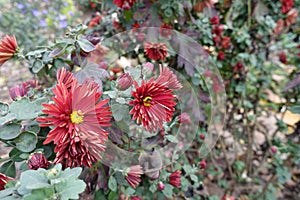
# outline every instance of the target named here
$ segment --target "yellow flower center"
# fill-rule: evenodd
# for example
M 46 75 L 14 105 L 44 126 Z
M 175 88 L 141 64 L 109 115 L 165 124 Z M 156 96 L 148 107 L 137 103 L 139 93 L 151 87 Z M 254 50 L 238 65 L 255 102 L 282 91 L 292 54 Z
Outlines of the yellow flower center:
M 152 98 L 148 96 L 143 99 L 144 105 L 144 106 L 149 107 L 151 106 Z
M 79 111 L 74 110 L 70 115 L 71 121 L 72 123 L 79 124 L 83 122 L 83 117 L 84 119 L 83 112 L 79 110 Z

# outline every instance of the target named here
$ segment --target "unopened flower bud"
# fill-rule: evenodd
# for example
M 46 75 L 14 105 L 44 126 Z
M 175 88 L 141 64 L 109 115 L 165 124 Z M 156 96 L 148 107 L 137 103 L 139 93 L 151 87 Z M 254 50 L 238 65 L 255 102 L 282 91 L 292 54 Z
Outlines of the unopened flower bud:
M 29 169 L 36 170 L 39 168 L 43 168 L 47 169 L 50 163 L 47 159 L 43 153 L 39 152 L 37 153 L 30 154 L 32 155 L 30 157 L 27 164 Z
M 157 189 L 161 191 L 164 190 L 165 186 L 162 182 L 161 182 L 159 182 L 157 186 L 159 188 Z
M 125 90 L 129 88 L 133 83 L 133 80 L 130 74 L 126 73 L 122 74 L 119 78 L 117 82 L 117 88 L 120 90 Z
M 276 153 L 277 151 L 277 147 L 276 146 L 272 146 L 270 149 L 272 153 Z
M 178 122 L 182 124 L 187 124 L 191 123 L 191 121 L 190 117 L 187 113 L 183 112 L 182 114 L 178 116 Z
M 205 169 L 207 164 L 206 161 L 202 160 L 204 161 L 200 161 L 199 164 L 201 169 Z
M 205 135 L 204 134 L 200 134 L 200 138 L 201 140 L 205 140 Z

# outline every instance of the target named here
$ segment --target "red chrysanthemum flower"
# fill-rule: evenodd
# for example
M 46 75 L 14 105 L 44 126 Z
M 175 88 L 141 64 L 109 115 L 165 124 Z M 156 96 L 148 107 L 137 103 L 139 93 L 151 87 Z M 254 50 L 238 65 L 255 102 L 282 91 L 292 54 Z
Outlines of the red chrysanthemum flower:
M 221 35 L 224 30 L 224 29 L 223 25 L 218 25 L 214 26 L 214 27 L 212 31 L 212 33 L 218 36 L 222 36 Z
M 167 45 L 163 43 L 158 43 L 144 42 L 144 51 L 145 55 L 149 57 L 150 59 L 157 60 L 164 60 L 168 54 L 167 49 Z
M 171 68 L 165 67 L 163 68 L 160 64 L 160 76 L 157 78 L 156 83 L 159 85 L 167 87 L 168 89 L 175 90 L 181 89 L 182 87 L 181 83 L 177 80 L 177 76 L 169 69 Z
M 3 37 L 3 38 L 0 42 L 0 67 L 8 60 L 12 58 L 17 51 L 18 46 L 17 43 L 15 36 L 11 36 L 7 35 Z
M 24 82 L 20 85 L 14 86 L 14 87 L 9 89 L 9 94 L 12 100 L 16 100 L 21 97 L 28 95 L 28 94 L 30 90 L 35 88 L 37 89 L 41 88 L 38 85 L 38 84 L 37 80 L 29 80 Z
M 135 4 L 136 0 L 115 0 L 112 2 L 120 8 L 125 9 L 129 9 Z
M 49 133 L 43 144 L 47 144 L 53 141 L 56 146 L 54 150 L 56 153 L 56 157 L 53 163 L 63 163 L 66 167 L 85 166 L 92 166 L 92 162 L 95 162 L 101 159 L 100 153 L 105 150 L 105 143 L 108 137 L 108 132 L 103 129 L 102 127 L 110 126 L 111 113 L 110 109 L 107 105 L 108 99 L 102 101 L 98 101 L 101 96 L 101 92 L 98 92 L 98 85 L 91 81 L 87 81 L 80 85 L 70 72 L 63 70 L 58 72 L 58 83 L 53 90 L 55 96 L 52 98 L 54 102 L 53 104 L 42 104 L 46 109 L 42 111 L 50 116 L 43 118 L 38 118 L 37 121 L 42 122 L 41 127 L 53 126 L 54 127 Z M 70 84 L 70 88 L 66 87 Z
M 176 105 L 175 99 L 175 95 L 172 94 L 172 89 L 179 89 L 182 87 L 177 78 L 168 68 L 163 68 L 165 69 L 161 69 L 161 73 L 156 82 L 153 78 L 148 81 L 143 81 L 140 87 L 135 80 L 134 85 L 136 90 L 132 91 L 133 101 L 129 102 L 129 105 L 134 106 L 129 113 L 133 115 L 132 119 L 135 120 L 138 124 L 142 124 L 145 129 L 150 132 L 157 131 L 158 128 L 163 129 L 163 123 L 171 121 L 172 115 L 175 110 L 174 106 Z
M 160 35 L 166 38 L 168 38 L 171 34 L 172 36 L 172 27 L 173 29 L 172 25 L 171 25 L 164 23 L 162 24 L 161 25 L 159 31 Z
M 183 112 L 182 114 L 178 116 L 178 122 L 182 124 L 187 124 L 191 123 L 191 121 L 190 117 L 187 113 Z
M 179 188 L 181 184 L 181 172 L 180 170 L 176 170 L 176 171 L 172 173 L 169 177 L 169 183 L 174 186 L 174 187 Z
M 136 188 L 141 181 L 141 178 L 140 177 L 143 173 L 142 167 L 140 165 L 137 165 L 129 167 L 127 172 L 126 173 L 126 177 L 125 177 L 127 181 L 131 187 Z
M 223 37 L 221 41 L 221 44 L 222 48 L 227 49 L 229 48 L 231 39 L 230 37 Z
M 10 180 L 15 180 L 13 178 L 9 177 L 4 174 L 0 173 L 0 190 L 4 190 L 5 188 L 6 183 Z
M 220 19 L 219 19 L 218 15 L 213 16 L 210 20 L 210 23 L 214 25 L 218 25 L 220 23 Z
M 134 32 L 138 29 L 140 28 L 140 24 L 139 23 L 136 23 L 132 24 L 133 33 Z
M 294 4 L 294 0 L 281 0 L 282 4 L 282 8 L 281 9 L 283 14 L 284 14 L 288 13 L 291 8 L 292 8 Z

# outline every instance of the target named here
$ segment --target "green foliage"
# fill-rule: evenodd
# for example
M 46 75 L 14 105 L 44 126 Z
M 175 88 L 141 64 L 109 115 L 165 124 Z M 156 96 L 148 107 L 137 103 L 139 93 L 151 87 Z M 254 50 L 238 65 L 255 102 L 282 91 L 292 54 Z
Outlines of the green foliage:
M 64 170 L 60 169 L 63 167 L 59 164 L 47 170 L 41 168 L 37 170 L 28 170 L 22 173 L 19 182 L 15 184 L 14 188 L 10 188 L 0 192 L 0 197 L 10 198 L 8 197 L 14 198 L 11 195 L 14 193 L 18 195 L 27 200 L 32 199 L 40 200 L 41 199 L 53 199 L 53 200 L 58 198 L 63 200 L 74 199 L 78 199 L 80 193 L 84 191 L 86 185 L 83 181 L 78 179 L 79 176 L 82 170 L 81 168 L 67 168 Z

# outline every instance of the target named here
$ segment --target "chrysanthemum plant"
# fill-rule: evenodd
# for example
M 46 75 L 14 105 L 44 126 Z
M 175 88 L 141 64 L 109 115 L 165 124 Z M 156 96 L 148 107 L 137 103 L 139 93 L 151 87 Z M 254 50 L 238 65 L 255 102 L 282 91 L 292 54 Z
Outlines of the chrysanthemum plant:
M 196 86 L 191 86 L 188 79 L 174 70 L 176 66 L 168 64 L 168 56 L 175 56 L 179 45 L 196 44 L 175 32 L 173 36 L 180 40 L 175 42 L 162 36 L 155 38 L 137 37 L 141 35 L 161 34 L 158 29 L 152 28 L 133 30 L 107 39 L 86 35 L 87 26 L 79 25 L 74 28 L 70 28 L 63 39 L 58 39 L 51 45 L 38 48 L 23 55 L 14 37 L 6 35 L 1 44 L 1 51 L 10 53 L 3 57 L 3 63 L 13 58 L 18 58 L 29 63 L 29 70 L 38 78 L 23 83 L 10 89 L 12 104 L 1 103 L 0 132 L 0 140 L 12 148 L 7 158 L 2 159 L 3 163 L 0 169 L 6 190 L 0 191 L 0 199 L 79 199 L 79 193 L 82 199 L 93 198 L 98 199 L 139 198 L 147 193 L 151 194 L 149 198 L 171 198 L 174 192 L 180 192 L 181 181 L 186 182 L 190 179 L 195 182 L 194 187 L 198 187 L 197 166 L 184 165 L 185 177 L 181 177 L 180 165 L 176 161 L 186 149 L 192 146 L 199 147 L 204 143 L 203 156 L 209 151 L 209 146 L 214 144 L 213 137 L 207 136 L 209 140 L 206 145 L 204 140 L 194 140 L 198 134 L 206 134 L 206 118 L 215 110 L 204 106 L 198 101 L 199 91 Z M 219 84 L 217 75 L 211 73 L 207 80 L 212 85 Z M 123 61 L 118 57 L 137 53 L 136 59 Z M 195 64 L 205 57 L 205 53 L 201 54 L 190 63 Z M 182 191 L 188 191 L 188 184 L 182 184 Z M 200 120 L 204 128 L 198 127 Z M 11 39 L 13 45 L 8 44 Z M 200 48 L 200 52 L 205 52 Z

